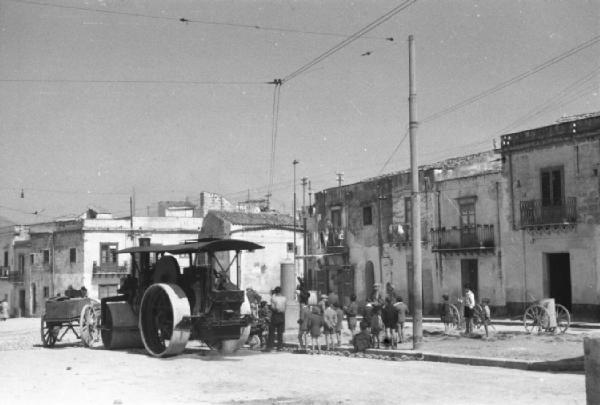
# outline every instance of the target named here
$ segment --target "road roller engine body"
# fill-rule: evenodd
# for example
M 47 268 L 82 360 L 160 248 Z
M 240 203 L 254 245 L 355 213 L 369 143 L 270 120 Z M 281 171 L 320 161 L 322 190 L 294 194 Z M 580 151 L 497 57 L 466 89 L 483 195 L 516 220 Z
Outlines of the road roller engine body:
M 189 340 L 200 340 L 210 347 L 226 353 L 234 351 L 244 343 L 250 330 L 250 317 L 242 314 L 240 310 L 245 298 L 245 292 L 239 288 L 241 273 L 240 255 L 244 251 L 253 251 L 264 247 L 252 242 L 234 239 L 223 239 L 207 238 L 176 245 L 149 245 L 122 249 L 118 254 L 131 254 L 131 273 L 122 281 L 117 296 L 102 298 L 98 326 L 104 346 L 109 349 L 132 347 L 144 347 L 149 354 L 158 357 L 172 356 L 181 353 Z M 177 257 L 186 257 L 189 266 L 181 269 Z M 238 285 L 231 282 L 230 272 L 234 268 Z

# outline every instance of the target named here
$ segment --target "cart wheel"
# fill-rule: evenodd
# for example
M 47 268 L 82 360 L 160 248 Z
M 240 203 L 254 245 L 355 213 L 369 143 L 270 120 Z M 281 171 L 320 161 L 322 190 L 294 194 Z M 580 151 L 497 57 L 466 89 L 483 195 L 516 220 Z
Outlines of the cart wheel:
M 483 325 L 484 313 L 482 306 L 480 304 L 476 304 L 473 310 L 473 322 L 474 326 L 478 329 Z
M 144 345 L 148 353 L 156 357 L 164 357 L 180 354 L 185 348 L 191 332 L 189 328 L 179 326 L 184 317 L 190 317 L 190 308 L 188 299 L 182 289 L 175 284 L 161 284 L 151 285 L 145 292 L 141 304 L 139 314 L 139 327 Z
M 545 308 L 539 305 L 530 305 L 525 312 L 523 320 L 525 329 L 528 333 L 539 333 L 543 331 L 547 326 L 549 322 L 549 317 L 547 312 Z
M 460 329 L 461 322 L 461 318 L 460 313 L 458 309 L 455 305 L 451 304 L 450 303 L 450 308 L 452 315 L 452 319 L 451 326 L 455 329 Z
M 555 304 L 556 314 L 556 320 L 558 329 L 560 333 L 565 333 L 568 328 L 569 328 L 570 324 L 570 314 L 568 310 L 564 306 L 560 304 Z
M 44 315 L 41 319 L 41 339 L 44 347 L 53 347 L 57 340 L 57 335 L 60 330 L 60 326 L 56 326 L 51 323 L 47 323 Z
M 80 333 L 82 342 L 85 347 L 91 347 L 100 340 L 100 331 L 98 327 L 99 316 L 99 312 L 94 308 L 94 304 L 86 304 L 82 309 L 80 319 Z

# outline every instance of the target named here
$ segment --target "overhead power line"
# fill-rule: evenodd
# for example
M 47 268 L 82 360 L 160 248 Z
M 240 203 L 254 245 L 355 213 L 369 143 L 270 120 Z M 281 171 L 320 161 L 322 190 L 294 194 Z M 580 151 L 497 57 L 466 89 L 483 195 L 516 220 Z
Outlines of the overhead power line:
M 317 57 L 281 79 L 283 83 L 287 82 L 301 74 L 312 67 L 350 44 L 374 29 L 413 4 L 418 0 L 407 0 L 367 25 Z
M 600 35 L 591 38 L 587 41 L 576 46 L 570 49 L 565 52 L 550 59 L 541 64 L 534 67 L 529 70 L 479 93 L 429 116 L 419 122 L 424 123 L 433 121 L 467 106 L 473 103 L 493 94 L 549 67 L 587 48 L 599 42 L 600 40 Z M 395 154 L 404 140 L 403 138 L 390 155 L 383 167 L 385 167 Z
M 347 34 L 290 28 L 265 26 L 253 24 L 246 24 L 221 21 L 213 21 L 182 17 L 161 16 L 132 12 L 83 7 L 79 6 L 62 5 L 50 3 L 40 2 L 29 0 L 7 0 L 16 3 L 29 4 L 38 6 L 81 11 L 113 15 L 119 15 L 133 17 L 171 21 L 185 23 L 193 23 L 234 28 L 279 32 L 303 34 L 322 36 L 347 37 Z M 393 38 L 387 37 L 367 36 L 363 36 L 364 39 L 373 39 L 393 41 Z
M 421 121 L 423 123 L 430 122 L 471 104 L 483 98 L 493 94 L 505 88 L 522 80 L 543 70 L 569 57 L 595 44 L 600 41 L 600 34 L 579 45 L 541 64 L 534 67 L 529 70 L 514 77 L 498 84 L 476 95 L 466 99 L 447 108 L 431 115 L 425 118 Z
M 251 81 L 213 81 L 161 80 L 113 80 L 91 79 L 54 79 L 50 78 L 44 79 L 4 79 L 0 78 L 0 82 L 15 82 L 22 83 L 26 82 L 37 83 L 61 83 L 112 84 L 154 84 L 187 85 L 261 85 L 268 84 L 267 82 Z

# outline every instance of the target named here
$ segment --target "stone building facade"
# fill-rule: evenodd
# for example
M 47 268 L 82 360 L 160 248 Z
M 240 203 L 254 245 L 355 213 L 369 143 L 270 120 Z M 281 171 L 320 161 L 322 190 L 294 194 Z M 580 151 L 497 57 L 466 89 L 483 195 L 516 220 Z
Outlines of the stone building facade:
M 502 136 L 500 152 L 504 163 L 503 173 L 508 185 L 505 214 L 509 225 L 503 233 L 503 265 L 506 275 L 506 300 L 510 313 L 520 313 L 528 302 L 545 297 L 551 297 L 569 309 L 576 319 L 600 319 L 600 198 L 600 116 L 592 116 Z

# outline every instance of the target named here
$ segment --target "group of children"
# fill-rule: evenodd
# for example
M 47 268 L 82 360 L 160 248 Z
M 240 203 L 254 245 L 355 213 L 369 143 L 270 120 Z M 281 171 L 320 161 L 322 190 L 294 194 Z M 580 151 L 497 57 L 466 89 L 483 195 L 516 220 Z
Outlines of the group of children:
M 319 339 L 322 333 L 325 337 L 326 350 L 333 350 L 334 346 L 341 346 L 341 339 L 342 325 L 345 313 L 338 302 L 330 303 L 328 299 L 323 299 L 319 305 L 311 306 L 302 303 L 300 310 L 300 315 L 298 320 L 299 328 L 298 338 L 301 349 L 306 349 L 308 346 L 308 339 L 310 335 L 311 347 L 312 351 L 316 348 L 320 353 L 320 346 Z
M 354 346 L 355 351 L 364 351 L 371 347 L 380 347 L 382 332 L 384 336 L 383 343 L 395 347 L 404 341 L 404 335 L 403 331 L 408 309 L 401 297 L 397 297 L 394 303 L 389 296 L 383 305 L 371 302 L 367 304 L 363 320 L 359 323 L 360 331 L 356 333 L 358 307 L 355 294 L 350 297 L 350 305 L 343 307 L 339 305 L 338 301 L 324 295 L 318 305 L 310 306 L 303 303 L 300 308 L 298 340 L 301 349 L 308 349 L 310 340 L 310 348 L 320 353 L 321 347 L 319 340 L 321 335 L 325 335 L 325 344 L 326 350 L 333 350 L 334 346 L 341 347 L 342 339 L 342 326 L 345 315 L 347 319 L 348 328 L 353 336 L 350 343 Z

